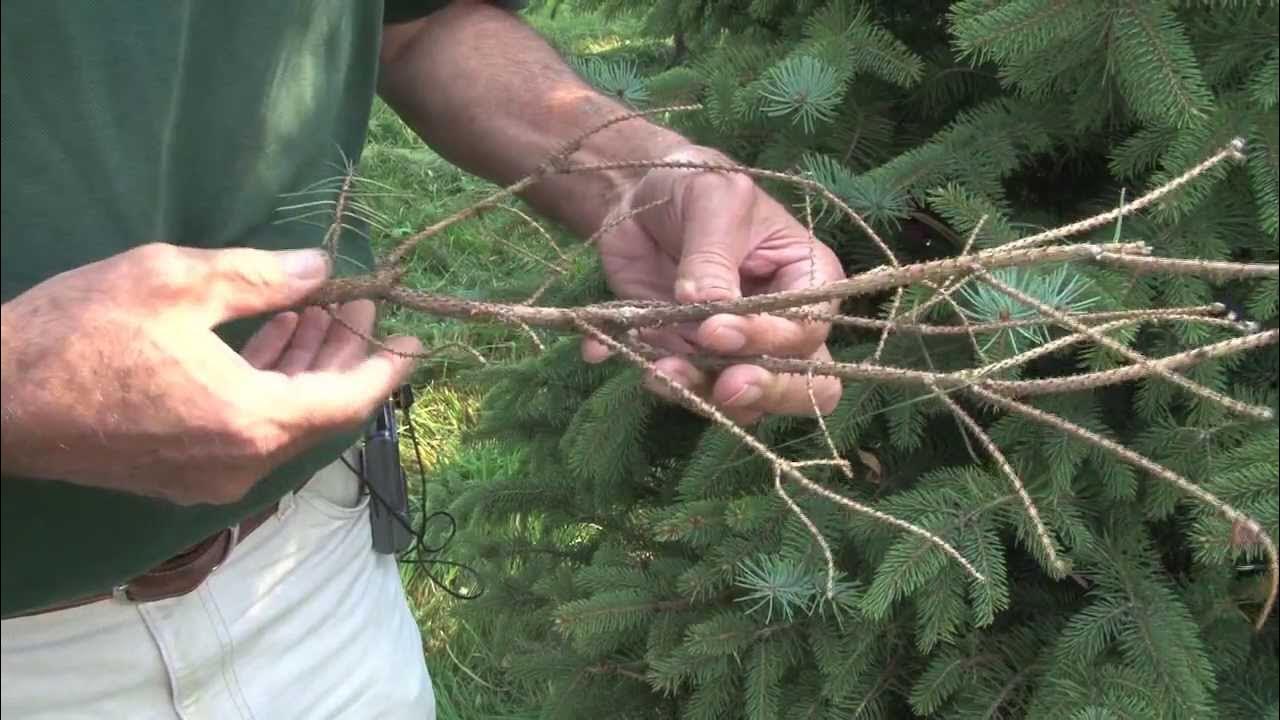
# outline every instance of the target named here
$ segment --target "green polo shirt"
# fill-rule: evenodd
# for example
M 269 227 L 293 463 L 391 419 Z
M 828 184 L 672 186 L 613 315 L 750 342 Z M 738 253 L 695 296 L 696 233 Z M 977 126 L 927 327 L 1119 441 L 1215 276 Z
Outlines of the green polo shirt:
M 5 302 L 52 275 L 154 240 L 201 247 L 297 248 L 320 245 L 323 229 L 303 222 L 283 222 L 277 209 L 301 199 L 293 193 L 317 187 L 340 172 L 345 158 L 359 159 L 375 87 L 384 3 L 366 0 L 172 0 L 145 2 L 116 0 L 2 0 L 3 167 L 0 291 Z M 345 436 L 278 468 L 235 505 L 182 507 L 158 500 L 53 481 L 2 476 L 2 614 L 6 615 L 111 588 L 254 511 L 267 506 L 329 462 L 356 438 Z M 388 22 L 424 14 L 445 1 L 419 0 L 386 7 Z M 342 239 L 344 256 L 369 263 L 370 247 L 353 233 Z M 236 348 L 258 324 L 247 320 L 218 330 Z

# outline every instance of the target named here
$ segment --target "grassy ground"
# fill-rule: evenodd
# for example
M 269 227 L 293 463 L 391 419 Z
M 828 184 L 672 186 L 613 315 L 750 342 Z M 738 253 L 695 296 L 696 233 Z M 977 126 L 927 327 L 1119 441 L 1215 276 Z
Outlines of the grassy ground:
M 493 187 L 454 168 L 422 144 L 389 109 L 379 103 L 371 120 L 370 137 L 361 166 L 361 175 L 381 190 L 365 200 L 383 216 L 373 238 L 375 247 L 383 246 L 457 209 Z M 500 678 L 483 678 L 478 669 L 494 666 L 485 656 L 485 644 L 450 611 L 457 601 L 432 586 L 413 566 L 403 567 L 411 606 L 421 627 L 441 719 L 521 717 L 521 699 L 503 691 Z M 457 227 L 437 237 L 417 252 L 406 281 L 411 287 L 472 297 L 497 297 L 537 276 L 538 262 L 546 251 L 532 242 L 526 247 L 505 244 L 502 239 L 511 234 L 513 216 Z M 461 373 L 479 363 L 462 352 L 445 352 L 422 363 L 414 381 L 417 400 L 410 414 L 418 439 L 427 483 L 435 482 L 442 467 L 462 467 L 478 478 L 508 460 L 499 448 L 486 448 L 485 452 L 468 451 L 477 459 L 462 458 L 464 434 L 478 418 L 480 390 L 458 381 Z M 456 344 L 471 347 L 494 363 L 528 352 L 531 342 L 505 329 L 432 319 L 388 309 L 381 319 L 382 332 L 414 334 L 430 349 Z M 417 453 L 406 443 L 403 448 L 414 494 L 419 494 Z
M 372 237 L 376 250 L 444 216 L 492 190 L 494 186 L 459 171 L 429 149 L 381 103 L 371 118 L 369 139 L 359 171 L 365 180 L 362 200 L 378 214 L 378 226 Z M 480 222 L 466 223 L 435 237 L 415 255 L 406 283 L 416 288 L 471 297 L 524 297 L 547 276 L 547 263 L 557 259 L 557 252 L 513 212 L 499 212 Z M 536 707 L 505 683 L 482 638 L 451 610 L 458 601 L 435 588 L 411 567 L 405 567 L 406 587 L 427 648 L 427 662 L 434 679 L 439 719 L 536 717 Z M 515 460 L 510 451 L 497 444 L 467 446 L 462 437 L 477 421 L 481 390 L 458 380 L 464 371 L 478 362 L 467 353 L 449 351 L 424 362 L 415 379 L 419 398 L 410 415 L 418 436 L 427 483 L 438 482 L 443 469 L 475 479 L 510 469 Z M 417 334 L 430 349 L 462 344 L 477 351 L 490 362 L 503 362 L 535 351 L 532 339 L 507 329 L 431 319 L 389 309 L 381 320 L 383 332 Z M 562 8 L 553 21 L 542 11 L 525 16 L 556 47 L 568 55 L 607 54 L 637 50 L 636 29 L 625 19 L 604 20 Z M 415 483 L 418 464 L 413 451 L 405 444 L 406 464 Z M 570 249 L 575 240 L 549 227 L 560 246 Z

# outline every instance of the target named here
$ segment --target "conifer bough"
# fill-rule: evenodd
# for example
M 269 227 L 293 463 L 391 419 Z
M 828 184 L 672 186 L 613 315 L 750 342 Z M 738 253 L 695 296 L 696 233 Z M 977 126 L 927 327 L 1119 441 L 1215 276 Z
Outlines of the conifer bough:
M 848 463 L 839 457 L 814 402 L 814 413 L 833 455 L 829 460 L 788 461 L 686 387 L 657 371 L 653 364 L 664 353 L 635 340 L 633 330 L 703 320 L 717 314 L 778 313 L 802 320 L 880 329 L 882 339 L 871 362 L 842 362 L 756 356 L 730 357 L 696 354 L 689 359 L 700 368 L 714 370 L 737 364 L 753 364 L 777 372 L 913 386 L 940 399 L 1007 478 L 1024 507 L 1052 576 L 1065 577 L 1070 567 L 1021 480 L 993 439 L 950 395 L 962 392 L 985 404 L 1074 437 L 1174 487 L 1224 517 L 1267 556 L 1270 587 L 1254 625 L 1260 630 L 1275 606 L 1280 585 L 1280 552 L 1260 523 L 1187 478 L 1114 441 L 1049 412 L 1028 405 L 1017 398 L 1082 390 L 1157 377 L 1212 405 L 1253 420 L 1273 420 L 1273 410 L 1234 398 L 1193 381 L 1179 372 L 1202 362 L 1278 343 L 1280 333 L 1225 316 L 1222 305 L 1096 313 L 1073 312 L 1052 307 L 1000 279 L 992 271 L 1013 268 L 1035 268 L 1064 263 L 1092 263 L 1136 274 L 1169 273 L 1216 281 L 1280 277 L 1280 265 L 1155 257 L 1144 243 L 1120 242 L 1102 243 L 1051 244 L 1107 226 L 1160 201 L 1223 162 L 1243 160 L 1243 140 L 1236 139 L 1172 180 L 1113 210 L 972 254 L 968 251 L 977 227 L 961 256 L 903 265 L 866 221 L 830 189 L 807 177 L 731 164 L 632 160 L 580 165 L 571 156 L 597 131 L 638 117 L 697 108 L 683 105 L 620 115 L 567 144 L 530 175 L 400 241 L 368 275 L 332 280 L 306 301 L 321 307 L 365 297 L 434 316 L 513 325 L 536 337 L 533 327 L 590 334 L 667 385 L 679 403 L 725 428 L 774 467 L 775 492 L 806 527 L 826 559 L 827 596 L 832 597 L 836 567 L 828 541 L 787 492 L 783 479 L 841 506 L 916 535 L 940 549 L 980 583 L 985 577 L 943 536 L 831 490 L 804 473 L 806 466 L 837 465 L 850 476 Z M 567 308 L 534 305 L 554 276 L 523 304 L 479 301 L 413 289 L 402 284 L 412 249 L 450 227 L 499 208 L 541 179 L 556 174 L 650 168 L 736 173 L 791 184 L 805 193 L 806 221 L 812 241 L 816 242 L 808 197 L 820 196 L 885 254 L 888 264 L 824 285 L 733 300 L 690 304 L 620 301 Z M 947 373 L 886 366 L 877 362 L 889 333 L 968 333 L 977 347 L 976 333 L 1030 325 L 1061 327 L 1069 334 L 1005 360 L 974 369 Z M 956 301 L 950 295 L 964 284 L 976 282 L 1036 311 L 1035 318 L 971 326 L 960 312 L 962 326 L 928 326 L 916 322 L 928 305 Z M 1133 325 L 1173 321 L 1228 327 L 1240 336 L 1160 358 L 1148 358 L 1107 333 Z M 1090 342 L 1130 361 L 1113 369 L 1046 379 L 1004 380 L 990 377 L 1067 346 Z M 815 304 L 891 291 L 896 293 L 886 319 L 813 312 Z M 915 284 L 936 292 L 910 313 L 898 313 L 903 290 Z M 350 176 L 339 193 L 331 236 L 342 226 Z M 586 244 L 649 207 L 651 203 L 608 221 Z

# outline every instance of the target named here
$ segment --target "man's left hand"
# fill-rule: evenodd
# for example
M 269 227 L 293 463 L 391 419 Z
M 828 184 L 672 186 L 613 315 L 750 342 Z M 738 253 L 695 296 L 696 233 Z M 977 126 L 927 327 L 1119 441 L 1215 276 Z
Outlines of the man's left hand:
M 599 250 L 610 287 L 619 298 L 661 300 L 689 303 L 719 300 L 812 287 L 845 277 L 834 253 L 746 175 L 719 171 L 657 168 L 649 171 L 622 203 L 621 212 L 666 198 L 664 203 L 640 212 L 599 239 Z M 774 373 L 749 363 L 735 364 L 713 375 L 697 369 L 684 356 L 699 352 L 735 356 L 764 355 L 831 360 L 826 344 L 830 324 L 760 314 L 746 315 L 717 314 L 699 323 L 677 328 L 642 331 L 643 341 L 674 353 L 656 363 L 657 369 L 711 402 L 738 423 L 750 423 L 767 414 L 812 415 L 814 410 L 805 375 Z M 814 376 L 812 390 L 820 413 L 832 412 L 841 395 L 839 379 Z M 667 156 L 664 160 L 732 164 L 720 152 L 691 145 Z M 611 351 L 590 337 L 583 342 L 583 356 L 589 363 L 605 360 Z M 652 377 L 648 387 L 668 398 L 671 393 Z M 839 304 L 833 301 L 815 309 L 834 312 Z

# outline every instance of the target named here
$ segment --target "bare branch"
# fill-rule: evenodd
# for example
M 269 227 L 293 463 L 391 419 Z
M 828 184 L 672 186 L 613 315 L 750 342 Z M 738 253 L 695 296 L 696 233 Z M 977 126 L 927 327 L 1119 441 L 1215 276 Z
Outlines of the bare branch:
M 979 441 L 996 464 L 1010 481 L 1031 520 L 1042 549 L 1052 567 L 1056 577 L 1064 577 L 1068 571 L 1067 565 L 1059 558 L 1054 544 L 1036 506 L 1027 492 L 1022 481 L 996 444 L 968 412 L 945 393 L 941 392 L 934 383 L 930 385 L 935 394 Z
M 385 266 L 375 274 L 331 280 L 306 300 L 306 304 L 326 304 L 363 298 L 391 300 L 402 306 L 439 316 L 497 320 L 514 315 L 530 325 L 571 329 L 578 317 L 609 326 L 654 327 L 675 323 L 700 321 L 721 313 L 743 314 L 767 312 L 885 291 L 927 280 L 942 279 L 970 269 L 974 258 L 980 258 L 983 266 L 993 269 L 1096 259 L 1115 254 L 1143 254 L 1148 250 L 1141 242 L 1109 245 L 1086 244 L 1008 251 L 989 251 L 965 258 L 950 258 L 897 267 L 882 266 L 851 277 L 812 288 L 749 296 L 740 299 L 689 304 L 625 301 L 570 308 L 527 307 L 479 301 L 470 301 L 393 286 L 400 276 Z
M 1239 523 L 1258 538 L 1269 560 L 1270 578 L 1270 591 L 1254 627 L 1260 631 L 1275 606 L 1280 588 L 1280 557 L 1275 542 L 1257 522 L 1221 499 L 1182 476 L 1134 451 L 1065 419 L 992 392 L 980 386 L 970 386 L 969 391 L 991 404 L 1058 430 L 1102 449 L 1127 463 L 1135 466 L 1173 485 L 1211 507 L 1230 521 Z
M 1129 203 L 1123 204 L 1115 210 L 1099 214 L 1084 220 L 1030 236 L 1005 245 L 1006 249 L 1038 246 L 1068 237 L 1084 233 L 1109 224 L 1123 217 L 1133 214 L 1158 201 L 1224 161 L 1229 159 L 1240 162 L 1246 159 L 1243 154 L 1244 140 L 1237 138 L 1208 158 L 1172 180 Z
M 771 463 L 775 469 L 806 489 L 840 505 L 921 537 L 936 546 L 959 563 L 971 576 L 984 583 L 987 579 L 949 543 L 927 530 L 834 492 L 813 481 L 800 472 L 796 464 L 780 456 L 755 437 L 730 420 L 715 407 L 656 368 L 654 364 L 626 345 L 619 342 L 585 320 L 578 320 L 579 327 L 594 338 L 648 372 L 672 392 L 682 405 L 723 427 L 756 453 Z M 833 585 L 828 577 L 828 589 Z M 826 543 L 820 537 L 819 544 Z
M 1085 335 L 1096 342 L 1140 365 L 1149 369 L 1151 373 L 1171 382 L 1201 398 L 1214 402 L 1232 411 L 1267 421 L 1274 415 L 1270 408 L 1250 405 L 1236 400 L 1188 379 L 1162 366 L 1154 365 L 1145 356 L 1083 324 L 1052 307 L 1001 281 L 980 265 L 975 265 L 974 269 L 983 281 L 1019 301 L 1033 307 L 1046 316 L 1050 317 L 1074 331 Z
M 826 595 L 832 596 L 837 569 L 830 542 L 784 487 L 785 479 L 830 502 L 916 536 L 945 553 L 979 582 L 987 579 L 941 535 L 826 488 L 804 473 L 805 467 L 834 466 L 852 481 L 851 463 L 841 458 L 817 403 L 813 378 L 823 376 L 918 387 L 950 409 L 967 445 L 972 434 L 1008 480 L 1019 497 L 1053 575 L 1061 577 L 1068 567 L 1021 478 L 991 436 L 952 396 L 964 391 L 991 405 L 1089 443 L 1173 485 L 1233 522 L 1246 536 L 1257 538 L 1269 558 L 1271 589 L 1258 627 L 1275 606 L 1280 572 L 1275 543 L 1253 519 L 1178 474 L 1113 441 L 1013 398 L 1093 389 L 1157 376 L 1204 399 L 1253 418 L 1271 418 L 1271 409 L 1243 403 L 1174 372 L 1193 365 L 1280 342 L 1280 331 L 1257 332 L 1257 325 L 1222 316 L 1223 305 L 1075 313 L 1060 310 L 998 279 L 991 271 L 1074 262 L 1096 264 L 1135 274 L 1187 275 L 1213 281 L 1280 277 L 1280 265 L 1153 257 L 1144 243 L 1049 245 L 1056 241 L 1086 233 L 1147 208 L 1228 159 L 1242 160 L 1242 143 L 1237 140 L 1172 180 L 1115 209 L 997 247 L 971 252 L 987 217 L 973 226 L 958 257 L 903 265 L 865 219 L 822 184 L 803 176 L 725 163 L 640 159 L 581 164 L 570 159 L 592 135 L 627 120 L 699 107 L 679 106 L 628 113 L 608 120 L 564 145 L 527 176 L 397 242 L 372 273 L 330 281 L 303 304 L 326 306 L 366 297 L 433 316 L 510 325 L 544 348 L 535 327 L 591 336 L 655 378 L 684 406 L 721 427 L 770 464 L 774 472 L 774 491 L 813 537 L 826 562 Z M 535 305 L 580 252 L 620 225 L 669 198 L 627 210 L 608 220 L 580 247 L 563 252 L 545 228 L 507 201 L 550 175 L 658 168 L 727 172 L 787 183 L 801 191 L 810 244 L 810 287 L 723 301 L 689 304 L 627 299 L 568 308 Z M 723 313 L 742 315 L 771 313 L 801 321 L 827 323 L 877 332 L 880 337 L 868 362 L 843 362 L 761 356 L 735 357 L 694 353 L 687 360 L 708 372 L 747 362 L 777 373 L 802 375 L 829 458 L 789 461 L 696 394 L 654 367 L 666 351 L 618 339 L 636 330 L 694 323 Z M 524 303 L 507 303 L 468 299 L 404 287 L 409 254 L 421 243 L 455 225 L 495 210 L 515 213 L 550 245 L 559 262 L 548 261 L 501 238 L 497 239 L 547 267 L 549 277 Z M 812 198 L 820 197 L 860 230 L 886 256 L 886 264 L 834 282 L 817 284 Z M 1244 335 L 1153 360 L 1107 335 L 1117 330 L 1151 322 L 1187 322 L 1226 328 Z M 1043 356 L 1089 341 L 1130 359 L 1132 366 L 1045 379 L 1005 380 L 992 378 Z M 304 201 L 284 208 L 304 213 L 298 220 L 334 209 L 323 244 L 333 254 L 345 218 L 386 220 L 364 204 L 352 166 L 345 172 L 293 195 L 329 192 L 340 179 L 337 200 Z M 972 323 L 952 294 L 976 278 L 1040 313 L 1038 318 Z M 998 362 L 986 361 L 977 334 L 1048 325 L 1064 326 L 1070 333 Z M 968 334 L 981 366 L 955 372 L 937 372 L 923 336 Z M 929 370 L 893 367 L 880 362 L 891 332 L 919 337 Z M 891 292 L 892 300 L 886 318 L 867 318 L 818 310 L 848 298 Z M 919 322 L 928 310 L 944 302 L 954 311 L 956 326 Z M 935 294 L 907 312 L 902 309 L 905 288 L 917 284 L 933 289 Z M 435 357 L 452 343 L 414 357 Z M 364 337 L 374 345 L 395 353 L 376 338 Z M 485 358 L 472 348 L 460 346 L 483 363 Z

